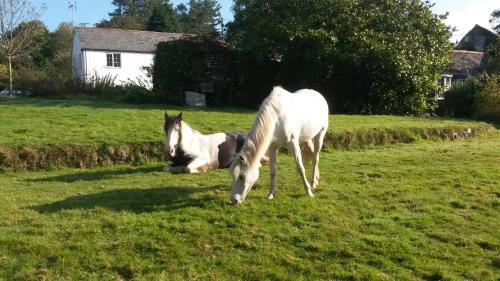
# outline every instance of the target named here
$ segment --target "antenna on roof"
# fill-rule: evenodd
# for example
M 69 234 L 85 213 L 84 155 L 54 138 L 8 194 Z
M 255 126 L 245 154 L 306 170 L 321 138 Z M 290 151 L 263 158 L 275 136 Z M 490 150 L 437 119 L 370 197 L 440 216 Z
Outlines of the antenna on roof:
M 77 7 L 77 1 L 75 0 L 72 1 L 68 0 L 68 9 L 71 10 L 71 24 L 74 28 L 74 18 L 76 13 Z

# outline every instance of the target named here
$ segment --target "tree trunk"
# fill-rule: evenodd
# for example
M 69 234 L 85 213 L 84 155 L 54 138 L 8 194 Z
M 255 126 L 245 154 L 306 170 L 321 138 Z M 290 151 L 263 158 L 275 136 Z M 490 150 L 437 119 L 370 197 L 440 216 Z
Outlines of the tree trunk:
M 12 65 L 12 57 L 10 56 L 8 56 L 9 70 L 9 96 L 11 96 L 12 98 L 13 92 L 13 82 Z

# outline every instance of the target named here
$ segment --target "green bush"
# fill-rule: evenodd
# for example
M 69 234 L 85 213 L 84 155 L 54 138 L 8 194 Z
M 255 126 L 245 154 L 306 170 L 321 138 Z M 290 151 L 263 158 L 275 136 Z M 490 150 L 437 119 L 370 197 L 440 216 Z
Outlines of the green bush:
M 198 37 L 194 38 L 187 38 L 179 40 L 159 43 L 157 49 L 154 61 L 153 75 L 154 91 L 158 93 L 164 102 L 175 104 L 183 104 L 183 95 L 185 90 L 200 91 L 200 85 L 208 83 L 213 85 L 213 93 L 206 97 L 213 101 L 211 105 L 221 105 L 226 104 L 225 99 L 231 99 L 233 86 L 233 79 L 234 67 L 233 62 L 235 53 L 230 47 L 226 46 L 221 42 L 211 38 Z
M 476 93 L 478 90 L 479 84 L 477 80 L 472 80 L 467 82 L 453 84 L 452 88 L 447 92 L 445 94 L 445 100 L 444 104 L 445 108 L 445 115 L 456 117 L 460 117 L 464 118 L 471 117 L 473 112 L 473 105 Z
M 484 81 L 482 87 L 476 96 L 473 107 L 473 116 L 476 118 L 493 121 L 500 124 L 500 75 L 490 75 Z
M 162 102 L 174 104 L 183 104 L 183 94 L 185 90 L 200 91 L 200 84 L 213 84 L 213 93 L 207 94 L 207 105 L 212 106 L 227 106 L 254 107 L 260 104 L 269 93 L 276 82 L 276 63 L 269 61 L 258 61 L 254 56 L 235 49 L 216 39 L 205 37 L 199 37 L 159 43 L 157 47 L 153 71 L 153 77 L 154 91 Z
M 484 75 L 474 78 L 461 84 L 457 84 L 453 85 L 452 89 L 445 94 L 445 114 L 456 117 L 469 118 L 475 118 L 492 121 L 500 123 L 500 75 L 490 74 L 484 74 Z

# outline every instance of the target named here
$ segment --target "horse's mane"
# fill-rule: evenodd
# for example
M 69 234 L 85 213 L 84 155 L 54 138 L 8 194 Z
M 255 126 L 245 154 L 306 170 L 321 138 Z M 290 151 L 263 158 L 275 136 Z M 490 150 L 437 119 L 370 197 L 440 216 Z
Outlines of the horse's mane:
M 288 91 L 278 86 L 279 87 L 274 87 L 270 95 L 265 99 L 260 107 L 253 125 L 249 133 L 246 141 L 241 151 L 246 158 L 250 165 L 260 162 L 260 158 L 265 154 L 270 144 L 272 136 L 271 129 L 275 124 L 279 108 L 280 108 L 279 99 L 280 94 Z

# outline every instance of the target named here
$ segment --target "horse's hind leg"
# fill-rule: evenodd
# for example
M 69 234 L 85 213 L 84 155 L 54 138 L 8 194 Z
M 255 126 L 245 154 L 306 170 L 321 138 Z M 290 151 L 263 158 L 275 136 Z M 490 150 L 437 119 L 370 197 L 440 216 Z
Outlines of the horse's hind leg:
M 305 189 L 306 195 L 310 197 L 314 197 L 314 196 L 311 190 L 311 186 L 307 179 L 305 172 L 304 166 L 303 165 L 301 151 L 298 139 L 292 139 L 292 146 L 294 154 L 296 165 L 297 170 L 302 179 Z
M 312 174 L 311 185 L 313 189 L 316 189 L 318 185 L 320 177 L 319 166 L 319 156 L 321 148 L 322 148 L 324 136 L 325 136 L 326 130 L 322 130 L 313 140 L 314 144 L 314 148 L 312 158 L 312 164 L 313 170 Z
M 269 155 L 270 169 L 270 173 L 271 183 L 268 196 L 267 198 L 269 199 L 273 199 L 275 195 L 276 191 L 276 187 L 277 169 L 277 159 L 278 149 L 274 147 L 270 147 L 269 152 L 268 150 Z
M 201 158 L 195 158 L 187 167 L 186 165 L 184 172 L 187 173 L 194 173 L 205 172 L 209 170 L 210 168 L 209 162 Z

